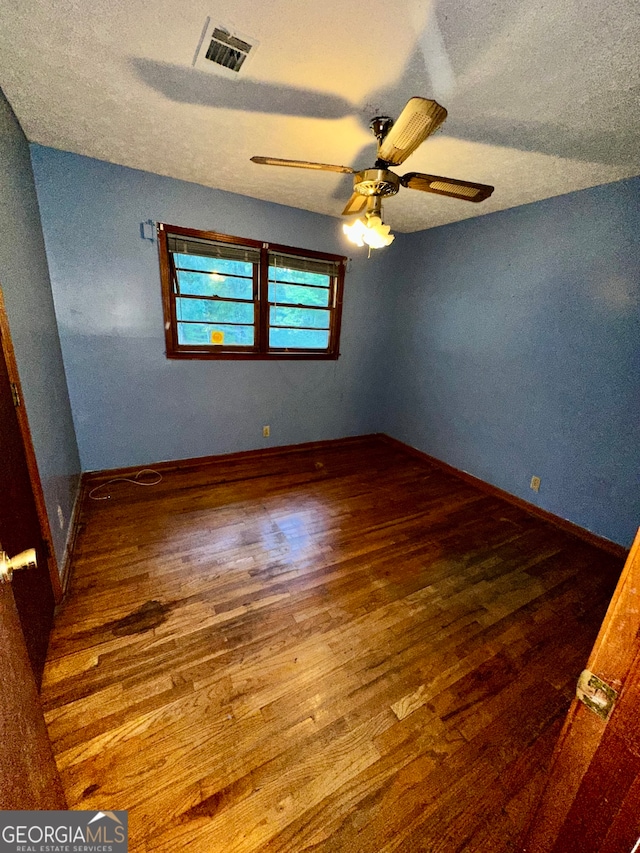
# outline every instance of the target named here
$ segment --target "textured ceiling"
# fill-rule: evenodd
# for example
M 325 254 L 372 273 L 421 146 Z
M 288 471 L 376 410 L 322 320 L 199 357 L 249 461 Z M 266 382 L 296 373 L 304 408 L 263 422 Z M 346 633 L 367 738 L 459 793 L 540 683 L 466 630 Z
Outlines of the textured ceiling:
M 385 0 L 322 1 L 274 0 L 268 3 L 192 0 L 122 0 L 93 4 L 71 0 L 0 0 L 3 22 L 0 38 L 0 82 L 30 141 L 113 162 L 338 217 L 351 191 L 351 176 L 254 165 L 248 159 L 254 154 L 365 167 L 372 164 L 376 145 L 367 125 L 373 114 L 397 115 L 412 94 L 436 98 L 450 113 L 443 129 L 425 142 L 397 172 L 420 171 L 495 185 L 494 196 L 478 205 L 405 189 L 385 203 L 385 220 L 397 231 L 415 231 L 639 174 L 638 134 L 640 17 L 638 0 Z M 233 81 L 191 66 L 206 17 L 260 42 L 246 73 Z

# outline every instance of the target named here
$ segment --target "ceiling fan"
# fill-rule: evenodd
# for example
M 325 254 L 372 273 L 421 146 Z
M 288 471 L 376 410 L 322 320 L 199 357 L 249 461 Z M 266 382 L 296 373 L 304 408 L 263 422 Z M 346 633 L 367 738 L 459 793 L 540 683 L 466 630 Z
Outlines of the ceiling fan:
M 473 202 L 481 202 L 492 194 L 494 187 L 487 185 L 456 179 L 415 172 L 399 176 L 388 167 L 401 165 L 421 143 L 442 124 L 447 115 L 446 109 L 433 100 L 420 97 L 411 97 L 395 123 L 389 116 L 377 116 L 371 120 L 370 127 L 378 142 L 377 158 L 373 167 L 359 171 L 347 166 L 255 156 L 250 159 L 257 164 L 282 166 L 354 174 L 354 190 L 341 215 L 354 215 L 366 210 L 366 220 L 361 220 L 360 237 L 372 247 L 378 247 L 390 244 L 389 226 L 382 226 L 381 205 L 382 197 L 397 195 L 401 186 L 416 190 L 438 194 Z M 386 239 L 378 245 L 370 242 L 363 227 L 372 233 L 384 230 Z M 350 232 L 351 226 L 344 225 L 344 231 L 353 239 Z M 358 239 L 353 241 L 363 245 Z

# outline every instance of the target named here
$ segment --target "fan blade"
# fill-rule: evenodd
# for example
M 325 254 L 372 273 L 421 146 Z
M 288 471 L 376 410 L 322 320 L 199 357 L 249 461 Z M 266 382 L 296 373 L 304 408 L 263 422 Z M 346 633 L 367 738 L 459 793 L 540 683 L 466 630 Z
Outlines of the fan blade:
M 354 174 L 354 169 L 344 166 L 319 163 L 305 161 L 289 160 L 267 157 L 255 156 L 250 158 L 252 162 L 259 164 L 302 168 L 307 169 L 329 171 L 341 173 Z
M 367 206 L 367 197 L 359 193 L 354 192 L 347 203 L 341 215 L 349 215 L 361 212 Z
M 416 190 L 449 196 L 463 200 L 475 202 L 480 202 L 488 198 L 495 191 L 493 186 L 420 173 L 413 172 L 403 175 L 400 180 L 403 186 Z
M 377 157 L 390 165 L 399 165 L 433 132 L 440 126 L 447 116 L 447 111 L 435 101 L 419 97 L 413 97 L 409 101 L 396 121 L 380 145 Z

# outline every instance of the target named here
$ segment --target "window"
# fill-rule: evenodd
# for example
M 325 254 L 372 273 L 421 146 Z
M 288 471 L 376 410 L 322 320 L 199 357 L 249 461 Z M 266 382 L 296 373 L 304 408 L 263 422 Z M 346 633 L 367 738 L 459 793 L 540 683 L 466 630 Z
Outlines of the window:
M 211 232 L 205 232 L 159 224 L 158 233 L 166 335 L 167 356 L 174 358 L 334 359 L 338 357 L 343 283 L 346 257 L 280 246 Z

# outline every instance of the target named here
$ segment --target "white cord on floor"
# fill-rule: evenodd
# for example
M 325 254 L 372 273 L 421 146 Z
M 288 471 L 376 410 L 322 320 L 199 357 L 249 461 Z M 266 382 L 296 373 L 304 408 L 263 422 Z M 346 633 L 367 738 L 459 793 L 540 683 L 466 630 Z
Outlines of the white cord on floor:
M 89 493 L 88 497 L 93 500 L 107 500 L 111 498 L 111 493 L 104 496 L 93 496 L 97 491 L 114 483 L 121 482 L 128 482 L 138 486 L 153 486 L 158 484 L 162 479 L 162 475 L 158 472 L 152 469 L 145 469 L 139 471 L 134 478 L 124 477 L 117 477 L 104 482 L 93 488 Z M 142 482 L 139 478 L 145 475 L 152 475 L 156 478 L 151 482 Z

